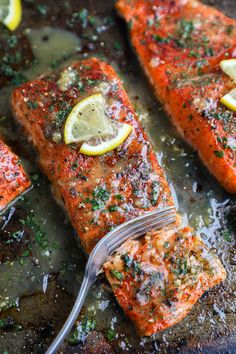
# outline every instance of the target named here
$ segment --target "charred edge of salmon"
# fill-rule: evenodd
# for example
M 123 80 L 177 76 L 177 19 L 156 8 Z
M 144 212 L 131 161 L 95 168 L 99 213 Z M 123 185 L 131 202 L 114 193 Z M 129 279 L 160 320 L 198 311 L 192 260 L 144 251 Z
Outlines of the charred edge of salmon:
M 0 138 L 0 213 L 4 212 L 6 208 L 10 206 L 18 197 L 30 189 L 31 183 L 24 170 L 20 163 L 19 159 Z
M 204 292 L 225 280 L 226 272 L 218 258 L 206 248 L 200 237 L 196 236 L 190 227 L 178 229 L 173 226 L 169 226 L 161 230 L 151 231 L 141 240 L 127 240 L 104 265 L 104 271 L 118 301 L 125 313 L 134 323 L 141 336 L 149 336 L 166 329 L 181 321 L 189 312 Z

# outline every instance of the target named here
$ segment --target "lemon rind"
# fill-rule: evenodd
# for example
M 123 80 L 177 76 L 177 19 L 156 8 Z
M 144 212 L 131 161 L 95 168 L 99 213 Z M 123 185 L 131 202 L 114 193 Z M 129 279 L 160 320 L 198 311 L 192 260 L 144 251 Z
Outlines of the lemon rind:
M 226 59 L 221 61 L 219 65 L 220 65 L 221 70 L 227 75 L 235 82 L 236 82 L 236 59 L 232 58 L 233 59 Z M 234 70 L 227 70 L 232 67 L 235 66 L 235 72 L 232 71 Z
M 9 9 L 9 13 L 7 17 L 3 20 L 3 22 L 9 30 L 14 31 L 19 25 L 22 19 L 22 11 L 21 0 L 10 0 Z
M 227 94 L 220 99 L 220 102 L 226 106 L 228 108 L 233 111 L 236 111 L 236 99 L 232 98 L 232 97 L 229 92 L 228 94 Z
M 88 156 L 99 156 L 111 151 L 115 149 L 123 143 L 127 138 L 130 134 L 132 130 L 132 126 L 128 124 L 124 123 L 119 132 L 117 136 L 109 141 L 105 142 L 103 142 L 99 145 L 95 146 L 92 146 L 87 143 L 83 143 L 79 151 L 81 153 Z

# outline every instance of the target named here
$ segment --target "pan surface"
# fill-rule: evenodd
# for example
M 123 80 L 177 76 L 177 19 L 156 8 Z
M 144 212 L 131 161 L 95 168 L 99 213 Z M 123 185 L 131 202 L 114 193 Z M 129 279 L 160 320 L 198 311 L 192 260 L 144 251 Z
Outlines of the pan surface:
M 20 156 L 33 182 L 33 189 L 0 217 L 0 353 L 43 353 L 64 322 L 71 308 L 82 279 L 86 259 L 63 212 L 52 199 L 48 183 L 38 168 L 36 155 L 24 137 L 23 133 L 16 124 L 10 113 L 9 96 L 13 86 L 79 58 L 96 55 L 110 62 L 120 75 L 136 110 L 162 164 L 184 221 L 196 229 L 210 248 L 219 255 L 227 271 L 227 281 L 203 296 L 188 316 L 179 324 L 150 338 L 138 338 L 133 327 L 120 310 L 105 280 L 100 278 L 90 292 L 77 326 L 63 347 L 64 353 L 236 353 L 236 255 L 235 246 L 236 212 L 235 197 L 224 192 L 200 162 L 195 152 L 182 142 L 155 98 L 129 43 L 125 24 L 116 14 L 113 0 L 57 0 L 23 0 L 23 20 L 19 28 L 12 35 L 2 26 L 0 32 L 0 131 L 6 141 Z M 236 20 L 235 0 L 216 1 L 207 2 L 214 5 Z

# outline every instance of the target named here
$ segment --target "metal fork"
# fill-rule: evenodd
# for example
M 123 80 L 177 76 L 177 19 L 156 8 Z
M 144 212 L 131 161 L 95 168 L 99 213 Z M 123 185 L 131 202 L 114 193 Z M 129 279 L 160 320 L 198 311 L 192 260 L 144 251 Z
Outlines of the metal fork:
M 122 243 L 129 239 L 133 239 L 145 234 L 152 229 L 158 229 L 175 221 L 176 219 L 175 206 L 169 207 L 162 210 L 157 210 L 132 219 L 116 227 L 98 242 L 90 255 L 87 263 L 83 280 L 81 285 L 80 290 L 72 310 L 63 327 L 45 354 L 54 354 L 68 335 L 81 310 L 83 303 L 90 288 L 95 281 L 98 274 L 108 257 L 112 255 Z

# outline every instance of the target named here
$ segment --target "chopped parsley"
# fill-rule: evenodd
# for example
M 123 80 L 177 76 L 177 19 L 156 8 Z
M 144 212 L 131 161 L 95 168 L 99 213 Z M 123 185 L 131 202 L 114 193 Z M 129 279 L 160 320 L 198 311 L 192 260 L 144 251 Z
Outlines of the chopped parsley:
M 224 156 L 224 151 L 215 150 L 214 153 L 216 157 L 221 158 Z
M 176 263 L 176 267 L 171 271 L 177 276 L 182 275 L 186 275 L 188 271 L 188 261 L 187 257 L 183 258 L 178 258 Z
M 162 44 L 166 43 L 166 44 L 170 42 L 171 38 L 172 37 L 161 37 L 160 35 L 156 34 L 154 34 L 153 37 L 154 40 L 156 41 L 160 44 Z
M 225 240 L 228 242 L 232 242 L 232 236 L 230 231 L 226 230 L 222 230 L 220 234 L 221 234 L 221 235 L 224 239 Z
M 132 266 L 133 259 L 126 253 L 127 254 L 122 255 L 121 258 L 124 262 L 126 267 L 129 268 Z
M 228 25 L 226 29 L 226 33 L 230 35 L 230 33 L 231 35 L 234 29 L 234 25 Z
M 107 201 L 109 199 L 110 195 L 110 194 L 106 189 L 105 187 L 101 187 L 99 186 L 98 188 L 97 186 L 93 192 L 93 197 L 96 198 L 100 199 L 102 201 Z
M 15 323 L 13 318 L 9 316 L 1 319 L 0 320 L 0 329 L 8 329 L 12 328 L 16 330 L 20 330 L 21 328 L 21 326 L 20 325 Z
M 125 263 L 126 271 L 128 271 L 129 269 L 132 271 L 132 275 L 134 279 L 137 275 L 139 275 L 143 274 L 140 263 L 132 258 L 127 254 L 125 254 L 121 256 L 121 258 L 124 262 Z
M 205 46 L 204 55 L 208 56 L 212 56 L 210 57 L 214 56 L 214 51 L 211 47 Z
M 36 102 L 34 102 L 30 100 L 27 102 L 27 107 L 31 109 L 35 109 L 38 108 L 38 103 Z
M 18 44 L 18 40 L 17 36 L 13 35 L 9 37 L 7 41 L 8 46 L 11 48 L 17 47 L 15 46 Z
M 85 317 L 80 321 L 78 325 L 71 333 L 68 339 L 68 343 L 71 345 L 76 345 L 80 342 L 84 342 L 87 336 L 91 331 L 95 330 L 96 325 L 96 321 Z
M 24 251 L 21 256 L 24 257 L 28 257 L 30 254 L 30 250 L 28 249 Z
M 117 200 L 124 200 L 123 196 L 120 194 L 116 194 L 115 197 Z
M 82 25 L 83 29 L 84 28 L 87 26 L 88 20 L 88 10 L 84 8 L 85 9 L 81 9 L 77 14 L 77 16 Z
M 157 181 L 154 181 L 152 184 L 152 189 L 151 196 L 152 196 L 151 200 L 151 204 L 154 206 L 156 206 L 158 201 L 159 193 L 160 195 L 160 190 L 159 185 Z
M 115 50 L 119 51 L 122 50 L 122 46 L 120 42 L 116 41 L 115 40 L 114 46 Z
M 164 242 L 164 248 L 168 248 L 170 246 L 169 242 Z
M 121 281 L 121 279 L 122 281 L 124 277 L 122 273 L 114 269 L 110 270 L 111 275 L 115 278 Z
M 105 207 L 105 202 L 109 200 L 110 196 L 110 192 L 108 191 L 107 190 L 105 186 L 99 186 L 95 188 L 92 194 L 93 198 L 92 199 L 88 198 L 85 199 L 85 202 L 87 202 L 91 203 L 93 212 L 94 211 L 99 210 Z
M 37 223 L 33 212 L 31 212 L 31 213 L 27 215 L 25 219 L 20 219 L 20 223 L 29 227 L 34 233 L 36 242 L 43 248 L 45 249 L 48 248 L 49 244 L 49 243 L 44 232 L 42 231 L 40 227 Z
M 112 329 L 108 329 L 106 333 L 106 337 L 109 341 L 113 341 L 116 337 L 116 332 Z
M 56 114 L 56 118 L 54 123 L 56 127 L 56 128 L 60 128 L 61 126 L 65 121 L 70 112 L 71 112 L 72 108 L 71 106 L 68 106 L 63 109 L 59 110 Z
M 93 24 L 94 22 L 94 18 L 90 19 L 90 17 L 86 8 L 84 8 L 77 12 L 74 12 L 71 17 L 67 22 L 67 25 L 71 28 L 78 24 L 79 24 L 83 27 L 81 28 L 86 28 L 88 24 L 88 23 Z
M 199 55 L 201 54 L 193 50 L 192 49 L 189 53 L 189 57 L 201 58 L 199 57 L 202 55 Z
M 37 10 L 40 15 L 45 16 L 47 13 L 47 6 L 44 4 L 38 4 L 36 7 Z
M 91 199 L 93 200 L 88 200 L 88 202 L 90 202 L 92 206 L 92 210 L 94 211 L 99 210 L 104 207 L 104 203 L 99 200 Z
M 114 212 L 118 210 L 118 206 L 116 205 L 111 205 L 108 207 L 108 211 L 110 212 Z
M 192 34 L 194 30 L 194 26 L 192 21 L 189 21 L 185 19 L 181 19 L 177 24 L 176 37 L 174 41 L 177 46 L 183 48 L 189 47 L 193 46 L 192 39 Z

